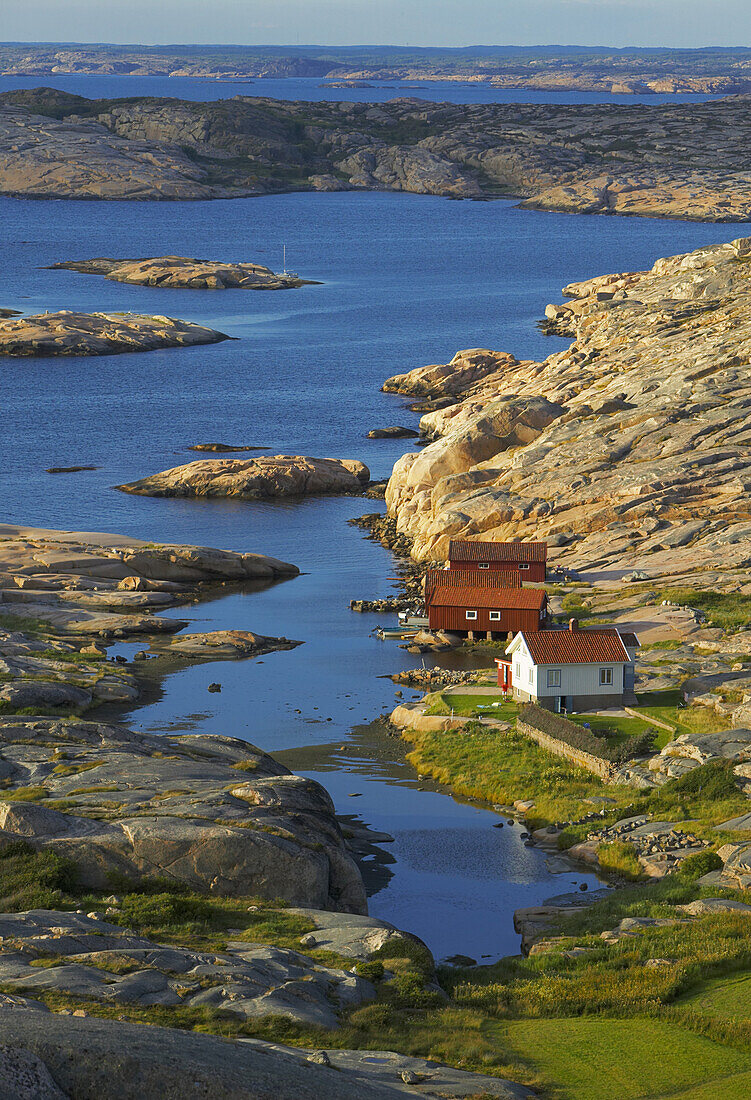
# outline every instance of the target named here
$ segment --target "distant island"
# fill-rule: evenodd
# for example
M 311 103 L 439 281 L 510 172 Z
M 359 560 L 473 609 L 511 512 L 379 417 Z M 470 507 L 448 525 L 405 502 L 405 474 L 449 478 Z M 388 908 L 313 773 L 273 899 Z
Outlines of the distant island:
M 67 73 L 79 75 L 188 77 L 212 80 L 248 80 L 270 78 L 320 78 L 346 82 L 369 80 L 459 80 L 486 81 L 498 87 L 606 92 L 614 94 L 675 94 L 686 93 L 731 94 L 751 91 L 751 49 L 744 47 L 695 49 L 583 47 L 574 46 L 526 47 L 500 45 L 459 48 L 376 46 L 355 47 L 305 46 L 177 46 L 33 44 L 0 45 L 0 75 L 45 76 Z
M 0 93 L 0 194 L 39 198 L 148 199 L 186 200 L 237 197 L 295 191 L 382 190 L 475 199 L 516 198 L 529 208 L 567 212 L 621 214 L 713 221 L 744 221 L 751 218 L 751 179 L 747 171 L 751 124 L 745 97 L 728 98 L 696 104 L 615 105 L 611 104 L 452 104 L 402 97 L 386 103 L 302 102 L 243 96 L 212 102 L 145 97 L 94 100 L 49 88 Z

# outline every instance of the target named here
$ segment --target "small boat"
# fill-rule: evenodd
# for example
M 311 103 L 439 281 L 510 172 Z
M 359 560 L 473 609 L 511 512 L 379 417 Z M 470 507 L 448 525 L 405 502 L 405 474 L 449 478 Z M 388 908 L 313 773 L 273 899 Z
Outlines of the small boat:
M 399 622 L 402 627 L 415 628 L 419 630 L 428 628 L 429 624 L 428 618 L 408 611 L 402 611 L 398 613 Z
M 299 278 L 297 273 L 287 271 L 286 264 L 286 243 L 283 246 L 283 270 L 280 274 L 281 276 L 286 278 L 295 279 Z
M 372 633 L 383 639 L 407 639 L 417 636 L 418 629 L 413 629 L 401 627 L 383 627 L 377 626 Z

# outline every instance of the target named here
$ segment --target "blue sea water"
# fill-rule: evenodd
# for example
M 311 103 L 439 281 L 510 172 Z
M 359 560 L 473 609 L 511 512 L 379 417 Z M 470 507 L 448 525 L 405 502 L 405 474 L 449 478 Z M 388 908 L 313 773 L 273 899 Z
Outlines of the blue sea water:
M 352 814 L 396 838 L 370 861 L 371 912 L 419 933 L 441 958 L 455 952 L 494 958 L 517 948 L 511 911 L 593 879 L 590 874 L 552 873 L 540 851 L 525 848 L 515 827 L 490 828 L 497 816 L 419 783 L 398 742 L 365 727 L 395 703 L 394 684 L 383 677 L 417 660 L 369 634 L 377 619 L 349 612 L 349 599 L 388 594 L 394 560 L 346 520 L 380 505 L 354 498 L 311 499 L 296 503 L 198 502 L 133 497 L 116 491 L 114 485 L 193 459 L 189 444 L 210 441 L 265 445 L 278 452 L 360 458 L 383 478 L 409 441 L 366 440 L 370 427 L 418 421 L 401 398 L 379 392 L 384 377 L 430 362 L 444 362 L 460 348 L 483 346 L 539 359 L 562 345 L 536 328 L 547 302 L 558 300 L 563 283 L 600 273 L 646 268 L 656 258 L 749 233 L 749 227 L 530 212 L 507 201 L 475 203 L 412 195 L 344 193 L 185 203 L 0 200 L 0 305 L 32 312 L 64 308 L 162 313 L 216 326 L 234 339 L 205 347 L 86 359 L 3 360 L 3 424 L 0 436 L 0 499 L 5 522 L 81 530 L 110 531 L 151 539 L 272 553 L 300 565 L 303 576 L 258 593 L 230 593 L 209 603 L 172 610 L 198 630 L 230 626 L 301 639 L 303 646 L 254 661 L 189 666 L 166 679 L 160 696 L 135 709 L 129 719 L 143 730 L 211 731 L 249 739 L 324 783 L 342 814 Z M 46 270 L 56 260 L 177 254 L 228 259 L 254 259 L 279 268 L 283 242 L 292 267 L 322 284 L 286 292 L 186 291 L 133 287 L 67 271 Z M 47 475 L 45 467 L 97 465 L 95 472 Z M 206 693 L 212 679 L 222 681 L 222 694 Z
M 41 76 L 0 76 L 0 92 L 21 88 L 52 87 L 89 98 L 103 98 L 147 95 L 206 101 L 227 98 L 237 95 L 267 97 L 289 100 L 379 103 L 405 96 L 433 101 L 463 104 L 486 103 L 551 103 L 555 104 L 600 103 L 625 104 L 698 103 L 715 97 L 701 94 L 659 95 L 611 95 L 595 92 L 557 92 L 495 88 L 487 84 L 447 81 L 369 81 L 367 86 L 351 88 L 330 88 L 321 78 L 273 78 L 217 81 L 202 78 L 154 76 L 148 77 L 72 74 L 46 74 Z

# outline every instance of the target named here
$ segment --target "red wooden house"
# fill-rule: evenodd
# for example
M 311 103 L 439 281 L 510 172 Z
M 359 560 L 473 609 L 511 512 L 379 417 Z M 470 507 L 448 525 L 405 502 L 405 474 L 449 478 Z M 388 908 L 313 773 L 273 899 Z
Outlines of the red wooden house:
M 544 583 L 546 576 L 547 544 L 542 542 L 486 542 L 463 540 L 450 540 L 448 558 L 450 571 L 456 570 L 477 572 L 487 570 L 491 572 L 518 572 L 522 581 Z
M 537 631 L 544 626 L 547 613 L 547 595 L 544 589 L 513 587 L 502 588 L 485 586 L 485 584 L 457 586 L 451 584 L 432 587 L 426 594 L 426 609 L 430 630 L 442 630 L 467 635 L 471 638 L 481 634 L 489 638 L 506 636 L 509 632 L 526 631 Z

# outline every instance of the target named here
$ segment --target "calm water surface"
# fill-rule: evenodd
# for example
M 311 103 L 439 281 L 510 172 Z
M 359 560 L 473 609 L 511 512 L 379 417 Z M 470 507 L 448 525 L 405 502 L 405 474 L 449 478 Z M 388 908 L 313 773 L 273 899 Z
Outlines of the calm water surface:
M 290 100 L 366 102 L 384 102 L 403 95 L 438 102 L 451 102 L 461 104 L 484 103 L 538 103 L 571 104 L 579 103 L 646 104 L 701 102 L 715 97 L 704 95 L 611 95 L 593 92 L 557 92 L 503 89 L 472 82 L 432 81 L 368 81 L 369 87 L 339 89 L 322 86 L 325 82 L 318 78 L 281 78 L 218 81 L 185 77 L 138 77 L 71 74 L 50 74 L 30 77 L 0 76 L 0 92 L 20 88 L 53 87 L 90 98 L 109 98 L 147 95 L 206 101 L 228 98 L 236 95 L 269 97 Z
M 276 504 L 158 500 L 120 494 L 110 486 L 192 459 L 188 444 L 210 440 L 270 446 L 275 451 L 362 458 L 376 477 L 386 476 L 405 443 L 365 439 L 372 426 L 418 421 L 400 398 L 378 392 L 384 377 L 429 362 L 445 362 L 459 347 L 484 346 L 540 358 L 562 344 L 541 335 L 535 323 L 563 283 L 598 273 L 647 267 L 656 257 L 743 235 L 749 227 L 531 213 L 504 201 L 476 203 L 407 195 L 350 193 L 191 203 L 107 203 L 0 199 L 0 305 L 30 311 L 60 308 L 157 312 L 207 323 L 237 338 L 215 346 L 80 360 L 10 360 L 3 363 L 4 413 L 0 445 L 0 497 L 4 521 L 81 530 L 108 530 L 153 539 L 273 553 L 299 565 L 305 575 L 261 592 L 228 594 L 210 603 L 169 612 L 200 630 L 231 626 L 302 639 L 300 648 L 252 661 L 189 666 L 166 678 L 161 696 L 135 709 L 131 721 L 147 731 L 210 731 L 246 738 L 325 783 L 342 814 L 353 814 L 395 838 L 370 860 L 371 912 L 418 932 L 441 957 L 457 952 L 493 958 L 518 948 L 510 922 L 513 909 L 595 879 L 567 871 L 553 875 L 541 852 L 523 847 L 518 827 L 490 828 L 497 816 L 419 784 L 400 743 L 367 725 L 395 702 L 394 684 L 384 677 L 416 659 L 370 635 L 375 619 L 348 612 L 349 599 L 387 594 L 393 569 L 392 557 L 346 521 L 379 505 L 348 497 Z M 164 254 L 258 260 L 279 267 L 283 241 L 294 269 L 323 284 L 286 292 L 180 291 L 132 287 L 43 266 L 63 259 Z M 53 476 L 45 466 L 97 464 L 94 472 Z M 222 694 L 207 694 L 210 681 L 221 680 Z

